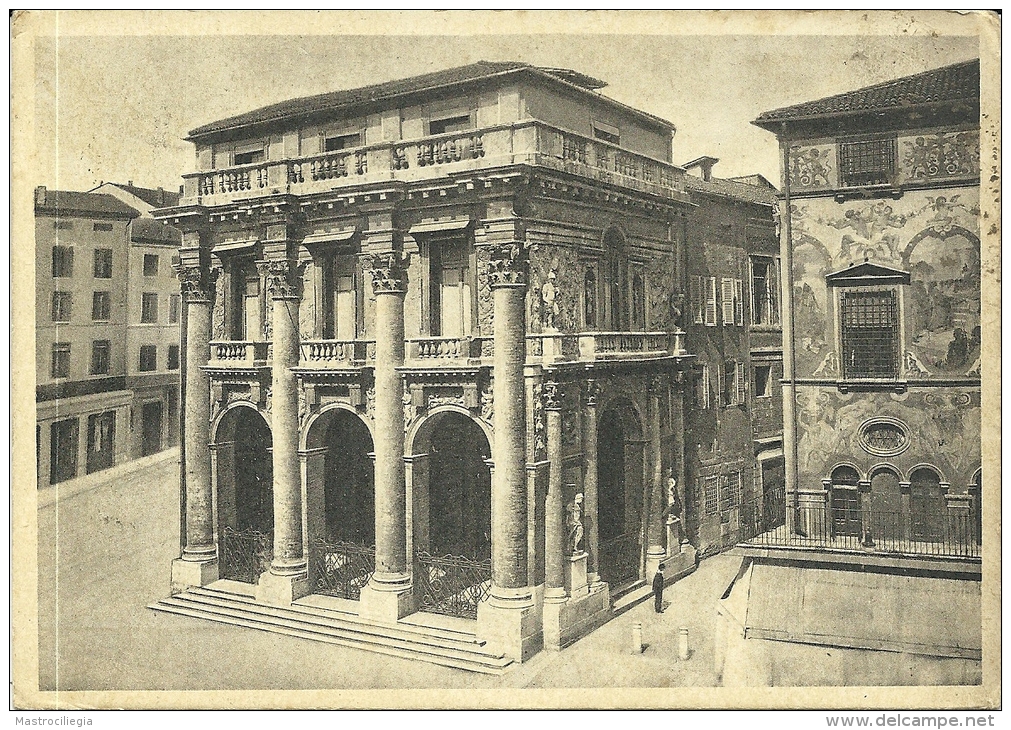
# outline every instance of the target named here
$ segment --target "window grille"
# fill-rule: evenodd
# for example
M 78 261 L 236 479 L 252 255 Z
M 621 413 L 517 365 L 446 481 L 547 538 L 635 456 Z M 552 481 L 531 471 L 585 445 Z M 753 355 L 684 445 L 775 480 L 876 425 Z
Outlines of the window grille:
M 899 337 L 897 303 L 894 291 L 874 291 L 870 292 L 847 292 L 843 294 L 841 311 L 843 366 L 844 378 L 895 379 L 898 374 Z
M 718 513 L 718 499 L 719 475 L 713 475 L 703 478 L 704 512 L 705 515 L 714 515 Z
M 848 187 L 886 184 L 892 181 L 895 167 L 895 139 L 878 139 L 843 143 L 839 147 L 839 167 L 842 185 Z

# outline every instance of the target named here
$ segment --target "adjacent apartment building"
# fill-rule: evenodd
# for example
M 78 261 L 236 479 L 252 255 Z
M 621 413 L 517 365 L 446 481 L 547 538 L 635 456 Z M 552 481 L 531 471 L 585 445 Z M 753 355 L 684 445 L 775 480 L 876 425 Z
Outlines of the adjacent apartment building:
M 663 561 L 671 578 L 695 568 L 697 550 L 730 544 L 754 521 L 741 518 L 741 504 L 776 483 L 780 432 L 774 392 L 780 369 L 774 193 L 767 185 L 692 176 L 672 162 L 673 124 L 601 95 L 604 83 L 578 72 L 511 62 L 481 62 L 428 75 L 280 103 L 193 129 L 196 170 L 185 176 L 181 201 L 155 214 L 183 232 L 178 269 L 186 311 L 184 550 L 172 566 L 172 592 L 156 608 L 262 628 L 294 626 L 311 638 L 323 635 L 370 648 L 492 673 L 543 648 L 562 647 L 609 619 L 615 596 L 642 588 Z
M 168 262 L 179 244 L 179 235 L 109 194 L 50 190 L 40 187 L 35 192 L 36 240 L 36 281 L 37 475 L 40 488 L 104 469 L 133 458 L 154 453 L 178 441 L 178 318 L 180 310 L 178 287 Z
M 752 683 L 966 684 L 980 682 L 981 424 L 980 400 L 981 290 L 979 194 L 979 61 L 973 60 L 828 98 L 763 113 L 754 123 L 778 136 L 783 163 L 781 255 L 783 261 L 785 525 L 772 531 L 766 525 L 745 545 L 746 564 L 723 603 L 727 636 L 725 678 Z

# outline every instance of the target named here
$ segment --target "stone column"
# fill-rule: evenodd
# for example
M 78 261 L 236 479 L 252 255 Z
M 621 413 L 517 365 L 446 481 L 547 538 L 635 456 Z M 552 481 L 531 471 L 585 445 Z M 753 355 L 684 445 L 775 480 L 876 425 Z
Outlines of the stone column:
M 649 437 L 651 465 L 651 479 L 650 498 L 648 504 L 646 534 L 648 547 L 646 565 L 647 580 L 651 581 L 658 567 L 666 555 L 664 540 L 666 530 L 663 515 L 666 504 L 665 497 L 666 493 L 663 469 L 661 442 L 660 393 L 665 384 L 661 378 L 657 377 L 650 383 L 650 392 Z
M 286 258 L 259 262 L 260 273 L 265 279 L 268 292 L 272 299 L 272 339 L 273 343 L 271 405 L 274 528 L 273 537 L 273 557 L 269 571 L 261 577 L 257 590 L 258 600 L 283 605 L 309 593 L 306 556 L 304 550 L 302 485 L 298 443 L 299 428 L 297 376 L 292 369 L 298 365 L 299 357 L 298 329 L 301 274 L 298 265 Z
M 488 276 L 494 299 L 494 428 L 492 501 L 492 581 L 489 599 L 479 605 L 478 623 L 481 636 L 514 659 L 522 660 L 535 651 L 539 632 L 527 575 L 528 547 L 527 538 L 526 401 L 524 382 L 525 342 L 525 292 L 527 280 L 523 250 L 518 242 L 493 247 Z
M 366 588 L 361 592 L 360 615 L 380 620 L 395 621 L 413 610 L 410 574 L 408 570 L 406 536 L 407 510 L 404 454 L 403 386 L 398 368 L 404 364 L 404 299 L 406 291 L 406 270 L 399 252 L 392 251 L 373 255 L 368 261 L 376 303 L 375 405 L 374 414 L 376 569 Z
M 560 602 L 565 600 L 566 523 L 565 524 L 562 470 L 562 446 L 561 442 L 562 420 L 559 386 L 557 382 L 545 382 L 543 390 L 544 407 L 546 418 L 547 457 L 549 461 L 549 475 L 545 506 L 545 602 Z
M 584 458 L 583 490 L 584 496 L 584 541 L 588 555 L 588 582 L 592 585 L 600 583 L 598 557 L 599 544 L 598 521 L 598 478 L 597 455 L 597 400 L 599 388 L 595 380 L 589 380 L 586 385 L 582 426 L 582 446 Z
M 181 557 L 172 563 L 172 592 L 184 591 L 188 586 L 201 586 L 218 579 L 217 549 L 214 539 L 214 519 L 210 448 L 210 380 L 204 369 L 209 359 L 211 312 L 217 270 L 203 265 L 180 266 L 176 269 L 186 310 L 186 375 L 184 408 L 185 412 L 185 462 L 183 466 L 186 486 L 185 543 Z

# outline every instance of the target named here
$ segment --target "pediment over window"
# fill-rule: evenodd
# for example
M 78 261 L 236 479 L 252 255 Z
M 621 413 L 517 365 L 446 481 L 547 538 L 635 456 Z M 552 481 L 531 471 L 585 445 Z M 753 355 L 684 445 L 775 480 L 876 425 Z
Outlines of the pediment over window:
M 910 272 L 866 261 L 826 275 L 826 283 L 830 286 L 870 286 L 886 284 L 910 284 Z

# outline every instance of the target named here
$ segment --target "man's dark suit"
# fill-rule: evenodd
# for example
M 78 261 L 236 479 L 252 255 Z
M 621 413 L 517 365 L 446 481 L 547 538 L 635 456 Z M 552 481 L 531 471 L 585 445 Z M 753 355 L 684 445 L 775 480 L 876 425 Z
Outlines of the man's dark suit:
M 654 576 L 652 585 L 654 596 L 655 611 L 658 613 L 662 612 L 662 602 L 664 583 L 664 575 L 662 570 L 658 570 Z

